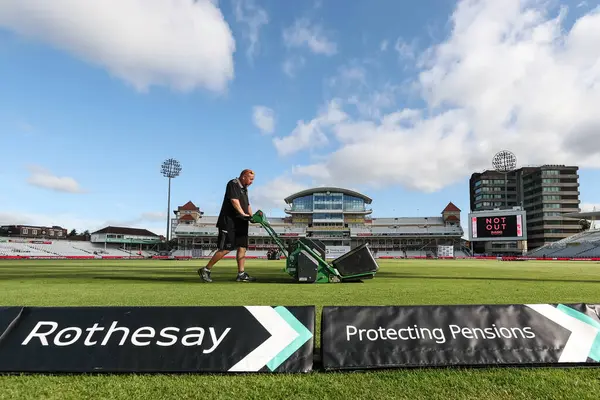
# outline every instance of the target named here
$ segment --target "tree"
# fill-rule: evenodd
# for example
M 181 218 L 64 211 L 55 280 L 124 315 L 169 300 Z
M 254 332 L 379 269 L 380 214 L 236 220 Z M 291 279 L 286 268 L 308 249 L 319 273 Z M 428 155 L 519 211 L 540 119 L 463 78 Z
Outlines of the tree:
M 579 222 L 581 229 L 581 231 L 585 231 L 590 229 L 591 224 L 590 221 L 586 220 L 580 220 Z

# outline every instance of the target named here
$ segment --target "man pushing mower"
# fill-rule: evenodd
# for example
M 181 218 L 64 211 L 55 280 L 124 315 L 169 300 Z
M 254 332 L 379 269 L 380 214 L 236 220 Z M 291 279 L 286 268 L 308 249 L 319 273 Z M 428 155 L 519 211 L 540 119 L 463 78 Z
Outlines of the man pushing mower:
M 198 269 L 198 273 L 204 282 L 212 282 L 211 273 L 213 266 L 233 249 L 237 249 L 236 259 L 238 270 L 236 281 L 241 282 L 252 282 L 256 280 L 245 272 L 245 257 L 248 246 L 248 240 L 249 222 L 252 217 L 252 210 L 248 196 L 248 188 L 253 182 L 255 175 L 253 171 L 249 169 L 245 169 L 240 174 L 238 178 L 231 179 L 227 184 L 220 213 L 216 225 L 219 228 L 218 235 L 217 251 L 205 267 Z

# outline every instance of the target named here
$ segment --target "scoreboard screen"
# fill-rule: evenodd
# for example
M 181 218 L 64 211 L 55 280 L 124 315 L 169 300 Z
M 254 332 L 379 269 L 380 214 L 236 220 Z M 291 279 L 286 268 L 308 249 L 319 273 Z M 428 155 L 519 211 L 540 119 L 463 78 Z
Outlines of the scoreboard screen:
M 471 216 L 471 222 L 472 238 L 476 239 L 477 238 L 481 239 L 496 238 L 504 239 L 509 238 L 524 238 L 523 227 L 523 220 L 522 215 L 517 215 L 504 215 L 482 216 Z

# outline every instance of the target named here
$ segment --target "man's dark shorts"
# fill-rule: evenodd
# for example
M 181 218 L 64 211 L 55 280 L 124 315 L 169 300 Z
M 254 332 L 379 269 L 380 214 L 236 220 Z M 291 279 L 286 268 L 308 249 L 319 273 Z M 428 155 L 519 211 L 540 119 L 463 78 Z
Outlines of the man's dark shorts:
M 239 248 L 239 247 L 248 248 L 248 232 L 244 230 L 238 231 L 234 229 L 225 230 L 219 229 L 217 246 L 219 250 L 233 250 Z

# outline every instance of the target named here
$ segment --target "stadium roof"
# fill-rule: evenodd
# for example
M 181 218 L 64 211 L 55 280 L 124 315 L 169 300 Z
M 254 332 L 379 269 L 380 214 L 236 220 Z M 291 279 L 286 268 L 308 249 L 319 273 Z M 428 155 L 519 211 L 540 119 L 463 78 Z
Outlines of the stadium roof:
M 455 205 L 451 202 L 448 203 L 448 204 L 443 211 L 444 212 L 448 212 L 446 211 L 453 212 L 460 212 L 461 210 Z
M 125 227 L 120 227 L 108 226 L 104 228 L 94 232 L 91 234 L 98 234 L 105 233 L 129 235 L 146 236 L 151 236 L 158 237 L 158 235 L 146 229 L 133 228 Z
M 586 218 L 593 219 L 600 219 L 600 211 L 592 211 L 588 212 L 580 212 L 566 213 L 562 215 L 565 217 L 571 218 L 575 218 L 588 219 Z
M 315 193 L 320 192 L 329 192 L 342 193 L 348 195 L 357 197 L 363 199 L 367 204 L 371 204 L 372 199 L 365 195 L 348 189 L 326 186 L 328 187 L 319 187 L 307 189 L 301 191 L 293 194 L 285 198 L 284 201 L 288 203 L 292 202 L 294 199 Z
M 186 202 L 183 206 L 179 206 L 178 210 L 184 210 L 197 211 L 200 209 L 191 201 Z

